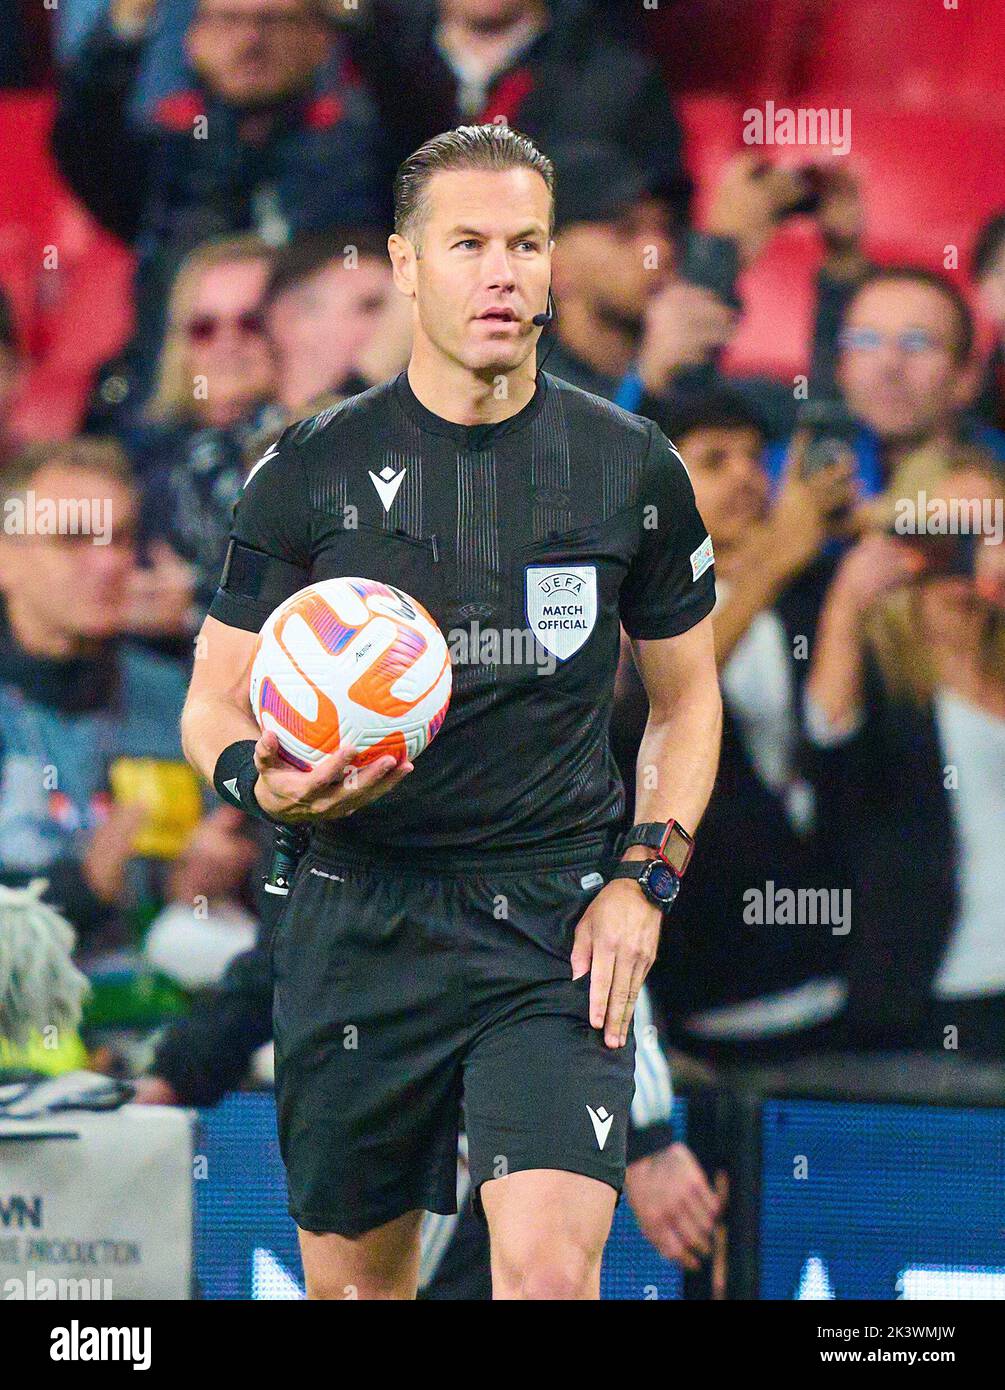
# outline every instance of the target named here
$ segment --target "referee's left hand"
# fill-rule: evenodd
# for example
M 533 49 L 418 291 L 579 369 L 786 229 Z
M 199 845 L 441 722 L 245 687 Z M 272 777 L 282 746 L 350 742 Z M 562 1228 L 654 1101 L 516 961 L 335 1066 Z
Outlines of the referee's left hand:
M 603 1028 L 605 1044 L 611 1048 L 625 1046 L 639 992 L 656 956 L 663 913 L 645 898 L 637 884 L 625 878 L 610 882 L 598 892 L 576 927 L 571 961 L 574 980 L 590 971 L 590 1024 L 597 1029 Z

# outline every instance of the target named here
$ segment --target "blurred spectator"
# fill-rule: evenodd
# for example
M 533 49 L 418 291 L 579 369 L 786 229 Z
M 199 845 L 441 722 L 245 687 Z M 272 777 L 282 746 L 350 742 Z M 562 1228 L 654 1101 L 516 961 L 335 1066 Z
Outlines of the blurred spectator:
M 682 132 L 659 71 L 649 57 L 625 39 L 630 26 L 605 22 L 607 5 L 590 0 L 361 0 L 354 8 L 329 0 L 330 13 L 343 25 L 353 59 L 377 98 L 397 163 L 438 132 L 463 124 L 507 120 L 553 157 L 556 147 L 571 140 L 605 138 L 641 166 L 654 190 L 666 201 L 679 225 L 687 221 L 690 187 L 682 156 Z
M 997 430 L 1005 433 L 1005 214 L 999 214 L 982 229 L 973 252 L 973 278 L 976 283 L 982 304 L 993 326 L 995 337 L 986 367 L 977 403 L 977 411 L 982 419 Z
M 553 288 L 558 310 L 551 334 L 542 336 L 538 360 L 548 372 L 649 416 L 659 400 L 676 403 L 726 384 L 716 362 L 738 321 L 736 272 L 758 254 L 775 228 L 778 207 L 794 194 L 789 173 L 771 172 L 768 177 L 754 179 L 749 160 L 742 156 L 727 169 L 708 233 L 686 232 L 676 255 L 668 210 L 645 173 L 604 141 L 582 141 L 556 151 L 556 241 L 553 264 Z M 792 389 L 762 377 L 729 382 L 771 424 L 773 434 L 787 434 L 795 414 Z
M 109 768 L 117 758 L 182 760 L 177 726 L 185 694 L 184 676 L 173 666 L 121 640 L 133 566 L 137 506 L 128 463 L 113 443 L 84 440 L 31 448 L 3 474 L 4 526 L 0 541 L 0 652 L 0 882 L 19 887 L 41 872 L 51 882 L 47 895 L 86 939 L 114 928 L 136 832 L 146 816 L 139 803 L 113 805 L 109 793 Z M 82 523 L 58 532 L 49 529 L 60 511 Z
M 862 424 L 854 446 L 858 484 L 865 499 L 898 487 L 898 472 L 922 452 L 943 458 L 942 472 L 953 465 L 962 446 L 976 446 L 994 460 L 1005 461 L 1005 436 L 986 425 L 969 422 L 965 414 L 975 395 L 979 367 L 976 355 L 974 322 L 964 297 L 949 279 L 934 271 L 897 266 L 871 270 L 859 283 L 847 307 L 838 340 L 837 381 L 847 407 Z M 786 452 L 778 445 L 768 455 L 769 472 L 779 475 Z
M 385 236 L 374 229 L 346 227 L 321 235 L 295 239 L 277 253 L 265 294 L 266 323 L 276 356 L 278 401 L 293 419 L 310 412 L 311 404 L 326 393 L 350 395 L 395 375 L 407 365 L 411 338 L 410 304 L 394 290 Z
M 750 890 L 811 889 L 828 882 L 827 833 L 817 834 L 814 792 L 804 773 L 799 708 L 808 652 L 833 564 L 822 555 L 830 514 L 850 498 L 850 468 L 837 464 L 804 481 L 796 455 L 775 505 L 769 508 L 769 484 L 761 462 L 764 428 L 741 398 L 717 391 L 654 417 L 684 457 L 716 553 L 717 603 L 713 618 L 724 705 L 722 754 L 716 788 L 702 823 L 695 852 L 649 981 L 673 1043 L 710 1060 L 769 1060 L 824 1046 L 845 993 L 839 970 L 840 941 L 827 926 L 768 925 L 751 921 L 745 911 Z M 628 796 L 627 823 L 631 824 L 635 765 L 649 706 L 625 641 L 610 737 Z
M 261 306 L 273 255 L 267 244 L 252 236 L 213 239 L 190 253 L 180 268 L 171 289 L 165 337 L 157 369 L 155 389 L 147 410 L 148 418 L 165 425 L 225 429 L 245 418 L 254 408 L 273 398 L 276 373 Z
M 262 851 L 242 816 L 221 805 L 202 815 L 208 797 L 183 759 L 178 729 L 186 682 L 177 665 L 142 650 L 123 636 L 133 572 L 137 503 L 128 465 L 115 444 L 87 439 L 32 448 L 8 468 L 3 480 L 4 528 L 0 546 L 0 884 L 18 888 L 39 877 L 47 880 L 46 897 L 78 931 L 82 967 L 92 978 L 107 1015 L 123 1007 L 135 981 L 134 1003 L 149 1012 L 153 997 L 138 980 L 148 970 L 131 950 L 150 915 L 165 904 L 174 904 L 174 922 L 159 920 L 157 968 L 168 972 L 185 942 L 184 977 L 192 976 L 193 933 L 208 939 L 201 956 L 239 948 L 242 911 L 233 900 L 246 891 L 249 868 Z M 83 1064 L 79 1038 L 61 1039 L 53 1052 L 36 1043 L 18 1054 L 25 1064 L 55 1072 Z
M 130 611 L 130 632 L 153 638 L 175 639 L 185 645 L 198 629 L 219 580 L 232 512 L 263 432 L 273 423 L 277 434 L 284 419 L 270 404 L 275 388 L 275 366 L 262 306 L 273 254 L 261 240 L 248 236 L 213 240 L 190 254 L 181 267 L 170 296 L 167 329 L 148 416 L 160 428 L 132 439 L 134 453 L 143 463 L 142 534 L 147 562 L 137 579 L 145 587 Z
M 0 469 L 4 468 L 11 460 L 16 450 L 16 445 L 9 432 L 9 422 L 11 409 L 22 384 L 23 366 L 18 335 L 11 306 L 7 296 L 0 289 Z
M 816 746 L 822 820 L 832 828 L 832 847 L 851 895 L 854 917 L 849 946 L 848 1034 L 857 1046 L 955 1049 L 976 1057 L 1005 1058 L 1005 687 L 1005 546 L 1002 541 L 1002 483 L 993 473 L 972 471 L 949 474 L 912 529 L 900 535 L 869 535 L 844 557 L 822 610 L 806 692 L 808 729 Z M 931 501 L 943 503 L 951 534 L 932 534 L 925 519 Z
M 156 0 L 112 0 L 108 17 L 96 25 L 77 56 L 62 72 L 52 145 L 61 173 L 99 222 L 138 248 L 137 331 L 131 363 L 141 398 L 145 393 L 145 366 L 157 351 L 164 297 L 180 258 L 210 235 L 254 230 L 275 244 L 295 230 L 317 230 L 336 222 L 388 221 L 390 189 L 376 114 L 368 98 L 345 71 L 331 88 L 321 81 L 331 46 L 331 30 L 321 5 L 312 0 L 201 0 L 184 39 L 192 76 L 188 87 L 165 96 L 144 124 L 133 117 L 129 103 Z

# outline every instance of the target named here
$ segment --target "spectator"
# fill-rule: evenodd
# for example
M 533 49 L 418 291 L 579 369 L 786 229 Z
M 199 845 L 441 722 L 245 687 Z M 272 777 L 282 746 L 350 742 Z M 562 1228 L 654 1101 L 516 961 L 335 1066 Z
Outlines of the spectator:
M 855 1046 L 960 1050 L 973 1058 L 1005 1059 L 1005 702 L 1005 573 L 1002 538 L 1002 484 L 992 472 L 948 474 L 936 497 L 957 520 L 957 535 L 869 535 L 843 558 L 822 610 L 806 693 L 808 723 L 817 752 L 822 817 L 837 831 L 832 838 L 856 918 L 850 935 L 848 1033 Z
M 827 836 L 816 833 L 814 790 L 803 773 L 799 699 L 818 613 L 833 564 L 822 555 L 829 514 L 850 497 L 850 469 L 838 464 L 804 482 L 795 456 L 777 502 L 769 510 L 767 478 L 761 464 L 764 428 L 741 398 L 715 391 L 654 417 L 684 457 L 715 550 L 718 603 L 713 617 L 724 704 L 722 753 L 716 789 L 701 824 L 696 855 L 689 867 L 649 982 L 672 1041 L 687 1051 L 720 1062 L 776 1059 L 826 1045 L 844 998 L 837 939 L 827 925 L 795 927 L 752 923 L 745 911 L 749 891 L 810 888 L 828 881 Z M 637 753 L 649 709 L 625 642 L 611 742 L 627 788 L 634 787 Z
M 557 151 L 556 242 L 553 263 L 553 288 L 558 311 L 551 335 L 542 337 L 539 360 L 547 371 L 649 416 L 659 401 L 675 403 L 727 384 L 716 365 L 719 354 L 732 335 L 738 319 L 735 277 L 737 268 L 755 258 L 774 229 L 777 208 L 793 191 L 787 173 L 754 180 L 746 160 L 737 161 L 724 179 L 708 234 L 687 233 L 676 257 L 667 208 L 643 172 L 603 141 L 580 142 Z M 795 415 L 791 389 L 777 383 L 753 378 L 731 383 L 772 426 L 773 433 L 788 433 Z M 700 246 L 707 284 L 690 283 L 681 276 L 694 260 L 690 250 Z
M 294 419 L 310 413 L 311 404 L 327 393 L 350 395 L 393 376 L 407 365 L 411 333 L 408 301 L 394 291 L 385 237 L 375 230 L 346 228 L 295 240 L 277 253 L 265 294 L 266 319 L 276 358 L 279 403 Z
M 984 422 L 1005 433 L 1005 213 L 996 216 L 981 230 L 973 254 L 973 278 L 976 283 L 982 304 L 990 319 L 995 336 L 977 401 L 977 412 Z
M 974 396 L 978 371 L 973 318 L 964 298 L 951 280 L 931 270 L 898 266 L 872 270 L 861 280 L 845 312 L 839 339 L 837 378 L 846 406 L 862 424 L 855 445 L 858 484 L 865 499 L 898 489 L 898 473 L 922 452 L 941 458 L 940 472 L 952 467 L 960 457 L 960 446 L 978 447 L 994 460 L 1005 461 L 1005 437 L 986 425 L 969 423 L 965 413 Z M 769 472 L 779 475 L 785 450 L 777 445 L 768 454 Z
M 549 153 L 570 140 L 604 138 L 614 143 L 619 156 L 638 162 L 654 190 L 667 201 L 677 225 L 686 224 L 691 186 L 682 157 L 682 132 L 659 72 L 648 56 L 625 42 L 625 25 L 603 23 L 607 6 L 592 0 L 417 0 L 361 0 L 356 10 L 328 0 L 334 17 L 342 21 L 354 61 L 376 95 L 397 163 L 440 130 L 504 119 Z
M 156 0 L 113 0 L 108 18 L 99 22 L 61 76 L 52 147 L 63 176 L 99 222 L 138 248 L 137 330 L 130 361 L 140 399 L 146 396 L 146 367 L 158 351 L 163 301 L 180 258 L 211 235 L 254 230 L 275 244 L 292 231 L 317 230 L 339 221 L 388 221 L 390 189 L 375 110 L 345 69 L 330 90 L 322 81 L 331 44 L 331 28 L 316 0 L 201 0 L 184 39 L 192 76 L 188 87 L 164 97 L 144 124 L 133 118 L 129 104 Z
M 131 610 L 130 631 L 143 637 L 167 639 L 166 651 L 175 652 L 195 634 L 218 582 L 233 508 L 252 460 L 249 455 L 271 423 L 277 434 L 283 418 L 267 404 L 275 393 L 275 359 L 266 333 L 262 302 L 271 264 L 271 250 L 258 239 L 250 236 L 212 240 L 189 255 L 181 268 L 171 292 L 166 336 L 148 415 L 158 429 L 132 438 L 134 453 L 144 460 L 142 530 L 148 564 L 139 574 L 145 589 Z
M 158 366 L 155 390 L 146 414 L 159 424 L 227 430 L 275 395 L 275 371 L 272 353 L 266 333 L 262 302 L 271 267 L 272 251 L 263 241 L 251 236 L 212 239 L 188 255 L 171 288 L 166 334 Z
M 86 440 L 32 448 L 7 469 L 3 477 L 4 526 L 0 541 L 0 673 L 0 882 L 19 887 L 41 872 L 51 881 L 46 899 L 59 906 L 81 935 L 92 940 L 113 929 L 126 885 L 133 838 L 144 816 L 139 805 L 109 805 L 109 766 L 117 757 L 182 760 L 177 727 L 185 694 L 184 676 L 171 665 L 120 640 L 134 562 L 136 501 L 127 462 L 114 444 Z M 47 506 L 90 521 L 90 528 L 51 533 L 43 519 Z
M 23 367 L 17 331 L 11 306 L 7 297 L 0 289 L 0 470 L 11 461 L 16 450 L 9 423 L 12 407 L 22 385 Z

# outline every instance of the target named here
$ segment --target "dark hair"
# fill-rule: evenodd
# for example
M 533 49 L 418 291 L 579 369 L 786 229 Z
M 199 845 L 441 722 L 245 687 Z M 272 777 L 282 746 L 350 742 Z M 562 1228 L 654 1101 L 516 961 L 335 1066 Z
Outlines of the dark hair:
M 763 442 L 769 434 L 764 420 L 746 400 L 735 392 L 720 387 L 691 393 L 674 402 L 651 402 L 648 414 L 672 443 L 678 443 L 696 430 L 710 429 L 749 430 L 757 433 Z
M 400 164 L 394 180 L 394 223 L 397 234 L 409 238 L 419 252 L 419 236 L 428 214 L 425 192 L 428 184 L 435 172 L 484 169 L 500 171 L 523 167 L 535 170 L 543 178 L 551 196 L 548 233 L 550 238 L 554 229 L 555 170 L 551 160 L 540 151 L 528 137 L 501 123 L 461 126 L 440 134 L 427 141 Z
M 331 228 L 323 232 L 300 234 L 274 253 L 272 266 L 263 297 L 263 304 L 267 306 L 292 287 L 309 278 L 333 261 L 342 261 L 348 251 L 354 250 L 358 258 L 376 258 L 388 263 L 387 250 L 387 232 L 381 228 L 363 225 L 358 227 L 348 226 Z
M 979 232 L 972 254 L 972 274 L 974 279 L 979 281 L 991 272 L 1005 242 L 1005 213 L 998 213 Z
M 939 293 L 950 303 L 957 321 L 957 329 L 954 356 L 957 362 L 966 362 L 972 354 L 975 342 L 975 323 L 969 304 L 958 286 L 947 276 L 937 271 L 909 264 L 896 264 L 869 270 L 858 284 L 853 294 L 846 304 L 843 317 L 847 318 L 851 306 L 865 290 L 877 284 L 902 282 L 906 281 L 928 287 Z

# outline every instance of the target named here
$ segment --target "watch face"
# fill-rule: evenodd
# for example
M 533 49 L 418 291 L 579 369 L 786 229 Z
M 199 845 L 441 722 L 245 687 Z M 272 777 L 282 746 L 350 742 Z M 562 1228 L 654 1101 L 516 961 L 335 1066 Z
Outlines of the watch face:
M 646 885 L 651 893 L 663 904 L 670 905 L 679 891 L 679 879 L 665 864 L 657 860 L 649 865 L 646 876 Z
M 689 859 L 692 843 L 675 824 L 671 829 L 663 850 L 666 859 L 679 874 L 683 873 Z

